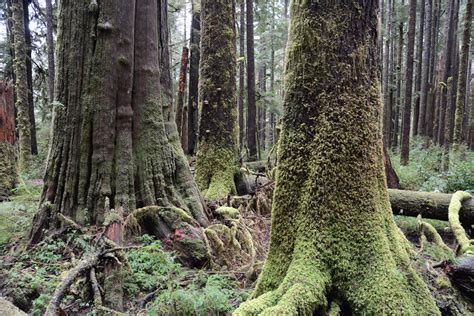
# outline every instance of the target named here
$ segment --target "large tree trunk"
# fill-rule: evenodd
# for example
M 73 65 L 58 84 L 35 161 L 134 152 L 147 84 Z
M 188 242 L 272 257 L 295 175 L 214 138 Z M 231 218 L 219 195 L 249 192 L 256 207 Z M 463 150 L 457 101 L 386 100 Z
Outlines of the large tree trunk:
M 209 200 L 216 200 L 225 199 L 228 195 L 236 192 L 234 177 L 238 171 L 238 158 L 236 80 L 236 45 L 235 22 L 235 6 L 232 0 L 215 1 L 211 0 L 202 0 L 201 7 L 202 29 L 201 37 L 200 88 L 201 116 L 199 138 L 199 147 L 197 155 L 196 174 L 196 180 L 200 189 L 205 192 L 205 197 Z
M 412 106 L 413 73 L 414 63 L 414 48 L 415 40 L 416 18 L 416 0 L 410 0 L 410 12 L 408 26 L 406 62 L 405 87 L 405 96 L 402 121 L 401 142 L 401 165 L 408 165 L 409 161 L 410 141 L 411 118 Z
M 238 119 L 239 123 L 239 143 L 240 155 L 243 156 L 242 149 L 243 151 L 245 132 L 244 108 L 245 102 L 245 32 L 246 28 L 245 21 L 245 0 L 240 0 L 240 8 L 239 47 L 239 86 L 238 107 L 239 115 Z
M 16 139 L 13 88 L 9 83 L 0 81 L 0 202 L 6 199 L 13 188 L 17 180 L 16 157 L 16 151 L 14 147 Z
M 196 4 L 193 0 L 192 8 L 193 12 L 192 17 L 191 31 L 190 48 L 190 63 L 189 76 L 188 103 L 188 144 L 187 153 L 190 155 L 194 155 L 196 151 L 198 136 L 198 94 L 199 74 L 200 52 L 200 34 L 201 30 L 200 15 L 200 4 Z
M 459 79 L 457 92 L 456 109 L 455 116 L 454 139 L 454 143 L 457 145 L 461 144 L 463 140 L 462 137 L 462 126 L 465 109 L 466 94 L 468 70 L 469 54 L 471 38 L 471 29 L 473 13 L 473 0 L 467 0 L 466 7 L 466 12 L 464 21 L 463 38 L 461 53 L 461 59 L 459 69 Z
M 23 0 L 12 0 L 11 5 L 13 22 L 12 31 L 14 38 L 14 45 L 15 57 L 14 61 L 15 83 L 16 99 L 17 121 L 17 126 L 19 137 L 19 169 L 22 171 L 28 169 L 31 158 L 31 128 L 29 110 L 28 81 L 27 62 L 27 49 L 25 41 L 25 32 L 23 6 Z
M 254 300 L 240 306 L 235 315 L 306 315 L 327 313 L 328 301 L 336 297 L 348 314 L 369 315 L 382 315 L 393 311 L 405 315 L 440 315 L 427 287 L 411 266 L 407 250 L 409 246 L 394 222 L 390 207 L 384 173 L 380 119 L 382 114 L 379 75 L 379 56 L 377 30 L 378 1 L 355 0 L 321 1 L 293 0 L 291 8 L 291 21 L 286 72 L 283 126 L 279 147 L 279 164 L 277 169 L 269 253 L 253 294 Z
M 55 75 L 54 48 L 53 25 L 53 15 L 52 0 L 46 0 L 46 27 L 47 25 L 46 33 L 46 37 L 48 60 L 48 101 L 51 105 L 54 100 L 54 85 Z
M 247 19 L 246 23 L 247 27 L 247 89 L 248 93 L 247 104 L 247 119 L 246 124 L 247 138 L 247 142 L 249 153 L 249 160 L 252 161 L 257 159 L 257 120 L 255 88 L 255 63 L 254 40 L 254 19 L 253 4 L 254 0 L 246 0 L 246 15 Z
M 30 235 L 30 244 L 41 240 L 43 228 L 57 229 L 61 224 L 58 218 L 59 212 L 82 225 L 101 225 L 104 221 L 106 200 L 110 200 L 110 206 L 115 209 L 122 208 L 125 215 L 131 214 L 135 209 L 151 205 L 186 213 L 201 225 L 207 225 L 208 220 L 204 212 L 204 205 L 196 185 L 192 178 L 185 156 L 179 144 L 174 120 L 167 123 L 171 128 L 166 129 L 164 113 L 169 113 L 170 102 L 168 88 L 163 83 L 167 76 L 164 70 L 167 41 L 162 40 L 164 18 L 159 12 L 167 14 L 166 8 L 160 8 L 167 2 L 145 1 L 100 1 L 100 6 L 93 3 L 87 9 L 82 1 L 65 0 L 60 3 L 58 46 L 58 80 L 56 86 L 57 105 L 54 112 L 53 132 L 41 204 L 52 204 L 36 215 Z M 159 231 L 161 227 L 146 227 L 152 231 Z
M 25 37 L 26 51 L 27 80 L 28 84 L 28 112 L 30 124 L 31 146 L 31 154 L 36 155 L 38 154 L 35 117 L 34 109 L 33 86 L 33 80 L 32 57 L 32 44 L 30 26 L 29 10 L 29 6 L 30 0 L 23 0 L 23 11 L 25 32 L 24 37 Z

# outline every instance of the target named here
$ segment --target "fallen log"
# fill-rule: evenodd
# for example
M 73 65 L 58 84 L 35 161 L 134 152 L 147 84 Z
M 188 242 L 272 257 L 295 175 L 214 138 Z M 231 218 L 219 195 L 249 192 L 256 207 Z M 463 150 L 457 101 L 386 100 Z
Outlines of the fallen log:
M 413 217 L 417 217 L 420 213 L 424 219 L 434 219 L 448 221 L 448 209 L 453 195 L 450 194 L 427 192 L 407 191 L 403 190 L 388 189 L 392 210 L 395 215 L 401 215 Z M 474 224 L 474 199 L 469 199 L 463 203 L 460 213 L 460 219 L 462 223 Z

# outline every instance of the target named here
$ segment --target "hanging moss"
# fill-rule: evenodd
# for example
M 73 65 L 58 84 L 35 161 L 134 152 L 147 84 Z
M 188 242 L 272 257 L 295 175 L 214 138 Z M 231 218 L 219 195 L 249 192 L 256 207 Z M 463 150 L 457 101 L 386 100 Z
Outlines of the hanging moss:
M 233 1 L 229 0 L 204 0 L 201 4 L 201 16 L 202 22 L 201 43 L 200 82 L 199 88 L 201 119 L 199 130 L 199 143 L 196 168 L 196 180 L 201 191 L 205 192 L 205 197 L 209 200 L 217 200 L 226 198 L 228 194 L 235 193 L 234 175 L 239 171 L 237 165 L 238 160 L 237 156 L 238 140 L 236 89 L 236 42 Z
M 439 311 L 427 287 L 411 266 L 408 250 L 410 246 L 394 222 L 390 207 L 384 173 L 381 134 L 379 123 L 382 110 L 380 96 L 377 42 L 377 21 L 378 1 L 341 1 L 293 0 L 285 78 L 285 97 L 283 123 L 278 153 L 278 166 L 273 204 L 270 249 L 251 301 L 243 304 L 236 310 L 235 315 L 312 315 L 314 311 L 324 314 L 331 299 L 337 296 L 354 315 L 438 315 Z

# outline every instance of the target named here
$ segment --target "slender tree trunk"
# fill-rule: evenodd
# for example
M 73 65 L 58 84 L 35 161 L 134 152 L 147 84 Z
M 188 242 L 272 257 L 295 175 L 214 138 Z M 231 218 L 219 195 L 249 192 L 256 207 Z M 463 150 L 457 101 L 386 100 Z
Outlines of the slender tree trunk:
M 446 121 L 446 113 L 448 111 L 448 102 L 449 98 L 448 93 L 448 81 L 452 74 L 454 51 L 454 40 L 455 36 L 454 31 L 455 27 L 454 22 L 455 18 L 456 0 L 446 0 L 446 6 L 447 14 L 446 12 L 445 30 L 444 65 L 442 81 L 445 87 L 442 91 L 440 98 L 440 105 L 438 121 L 439 121 L 438 132 L 438 145 L 444 146 L 446 141 L 450 141 L 445 138 Z
M 176 125 L 178 129 L 178 132 L 181 137 L 182 134 L 182 124 L 184 117 L 183 118 L 184 108 L 184 102 L 186 89 L 187 77 L 188 59 L 188 55 L 189 51 L 187 47 L 183 47 L 182 50 L 180 68 L 179 78 L 178 97 L 177 102 L 176 121 Z
M 275 45 L 274 41 L 275 33 L 275 21 L 276 17 L 275 10 L 275 0 L 272 0 L 272 9 L 271 34 L 271 40 L 270 73 L 270 90 L 272 94 L 276 94 L 275 87 Z M 276 132 L 275 129 L 276 122 L 275 118 L 275 114 L 272 109 L 270 112 L 270 117 L 268 139 L 268 147 L 270 150 L 275 143 L 275 136 Z
M 410 12 L 408 24 L 408 36 L 406 64 L 405 95 L 402 123 L 401 148 L 401 165 L 408 165 L 409 161 L 410 140 L 411 118 L 412 100 L 413 78 L 415 31 L 416 27 L 416 8 L 417 0 L 410 0 Z
M 161 72 L 160 73 L 161 95 L 163 111 L 163 115 L 167 132 L 170 133 L 172 129 L 177 129 L 175 122 L 175 110 L 173 106 L 173 94 L 171 74 L 170 70 L 171 68 L 171 57 L 169 49 L 170 38 L 169 33 L 168 10 L 168 0 L 160 0 L 159 9 L 158 7 L 157 15 L 160 26 L 158 35 L 159 45 L 159 56 Z
M 197 155 L 196 178 L 200 190 L 204 192 L 206 199 L 214 201 L 225 199 L 230 194 L 236 193 L 234 177 L 238 172 L 237 116 L 236 83 L 236 45 L 235 22 L 235 8 L 233 0 L 216 1 L 212 0 L 201 0 L 202 24 L 200 74 L 201 82 L 199 91 L 201 106 L 201 114 L 199 138 L 199 147 Z M 216 48 L 216 39 L 220 40 Z
M 394 119 L 393 117 L 394 124 L 392 140 L 392 147 L 395 148 L 398 146 L 399 136 L 399 130 L 400 114 L 402 107 L 402 81 L 403 57 L 404 35 L 404 24 L 402 19 L 398 16 L 399 23 L 398 26 L 398 32 L 397 67 L 397 76 L 396 91 L 397 89 L 396 103 L 394 111 Z M 401 5 L 404 6 L 405 4 L 404 0 L 402 0 Z
M 240 22 L 239 51 L 239 97 L 238 101 L 239 119 L 239 147 L 242 157 L 243 155 L 242 150 L 243 150 L 245 134 L 245 121 L 244 117 L 245 113 L 244 111 L 245 105 L 245 32 L 246 28 L 245 21 L 245 0 L 240 0 Z
M 257 159 L 257 118 L 255 88 L 255 63 L 254 40 L 254 23 L 253 0 L 246 0 L 247 34 L 247 89 L 248 93 L 247 102 L 247 141 L 249 153 L 249 160 L 252 161 Z
M 426 0 L 421 0 L 421 8 L 419 26 L 419 34 L 417 44 L 417 67 L 415 89 L 415 97 L 413 115 L 413 126 L 412 131 L 414 136 L 418 135 L 418 124 L 420 117 L 420 104 L 421 88 L 423 64 L 423 49 L 424 41 L 426 41 L 425 36 L 425 4 Z
M 191 31 L 190 48 L 190 61 L 188 99 L 188 146 L 187 153 L 190 155 L 194 155 L 196 151 L 198 135 L 198 96 L 199 74 L 200 52 L 200 34 L 201 30 L 200 15 L 200 4 L 196 4 L 194 0 L 192 4 L 192 8 L 193 12 L 192 17 Z
M 0 202 L 6 199 L 13 188 L 17 180 L 16 151 L 14 146 L 16 141 L 15 120 L 15 116 L 13 92 L 13 87 L 6 82 L 0 81 Z
M 463 38 L 461 52 L 461 59 L 459 69 L 459 79 L 457 92 L 456 107 L 455 119 L 454 138 L 454 142 L 457 146 L 463 142 L 462 135 L 462 125 L 465 109 L 466 93 L 468 70 L 469 54 L 471 38 L 471 29 L 473 13 L 473 0 L 467 0 L 466 7 L 466 12 L 464 21 L 463 32 Z
M 426 0 L 425 7 L 424 37 L 425 39 L 423 43 L 422 56 L 422 71 L 421 75 L 420 98 L 420 108 L 418 120 L 418 134 L 426 137 L 426 114 L 427 104 L 429 89 L 429 77 L 431 54 L 431 44 L 432 36 L 431 32 L 432 28 L 432 0 Z
M 23 6 L 23 0 L 12 0 L 11 4 L 13 23 L 13 27 L 12 31 L 14 38 L 14 50 L 15 52 L 14 67 L 16 87 L 15 86 L 16 94 L 17 125 L 19 137 L 19 146 L 20 150 L 19 155 L 19 167 L 21 171 L 27 170 L 31 159 L 31 124 L 29 112 L 28 80 L 27 63 L 27 49 L 25 41 L 25 32 Z
M 330 309 L 333 297 L 343 298 L 346 314 L 383 315 L 390 311 L 405 315 L 441 315 L 428 289 L 412 267 L 407 251 L 408 243 L 402 236 L 394 221 L 390 208 L 384 173 L 380 119 L 383 106 L 380 99 L 380 64 L 377 33 L 378 1 L 355 0 L 317 1 L 293 0 L 291 8 L 291 21 L 286 72 L 283 126 L 279 149 L 278 179 L 273 197 L 272 222 L 269 252 L 253 294 L 254 300 L 243 304 L 235 311 L 234 315 L 303 315 L 324 314 Z
M 38 153 L 35 117 L 34 109 L 33 86 L 32 54 L 31 33 L 29 25 L 30 24 L 29 11 L 29 6 L 30 0 L 23 0 L 23 11 L 25 32 L 24 37 L 25 37 L 27 77 L 28 87 L 28 112 L 30 123 L 31 147 L 31 155 L 37 155 Z
M 55 72 L 54 49 L 53 23 L 53 15 L 52 0 L 46 0 L 46 27 L 47 25 L 46 33 L 46 37 L 48 60 L 48 101 L 51 105 L 54 101 L 54 88 Z
M 110 208 L 123 210 L 124 215 L 132 214 L 139 222 L 144 219 L 143 232 L 152 234 L 163 240 L 178 227 L 163 220 L 161 211 L 178 223 L 181 231 L 190 239 L 174 240 L 170 246 L 177 251 L 178 257 L 182 262 L 191 265 L 202 265 L 207 259 L 204 243 L 198 224 L 206 226 L 208 221 L 203 202 L 179 143 L 174 119 L 170 121 L 165 120 L 165 112 L 169 110 L 171 91 L 167 81 L 170 76 L 167 59 L 167 28 L 165 24 L 167 12 L 166 1 L 145 0 L 141 1 L 101 1 L 101 5 L 85 7 L 83 2 L 72 0 L 61 0 L 58 39 L 58 79 L 56 83 L 56 96 L 58 103 L 54 108 L 53 133 L 41 201 L 42 209 L 35 217 L 30 234 L 30 243 L 37 243 L 42 237 L 45 229 L 56 229 L 62 225 L 58 218 L 59 213 L 71 218 L 81 225 L 101 225 L 105 219 L 106 201 L 110 200 Z M 187 224 L 180 220 L 182 214 L 194 218 L 196 224 Z M 153 206 L 148 212 L 135 213 L 134 209 Z
M 265 152 L 266 146 L 265 147 L 266 142 L 266 109 L 264 101 L 264 97 L 266 93 L 266 65 L 262 65 L 259 70 L 258 81 L 259 91 L 261 102 L 258 111 L 259 112 L 258 119 L 258 123 L 259 149 L 259 159 L 262 159 L 261 151 Z

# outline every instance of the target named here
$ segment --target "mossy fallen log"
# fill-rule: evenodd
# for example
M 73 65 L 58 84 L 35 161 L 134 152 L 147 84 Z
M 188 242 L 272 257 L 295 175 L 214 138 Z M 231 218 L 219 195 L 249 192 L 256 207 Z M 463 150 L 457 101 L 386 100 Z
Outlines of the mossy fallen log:
M 395 215 L 401 215 L 415 217 L 417 217 L 420 213 L 424 219 L 434 219 L 448 221 L 448 209 L 453 195 L 449 194 L 428 192 L 422 192 L 388 189 L 392 210 Z M 462 223 L 474 224 L 474 199 L 469 199 L 464 202 L 459 215 Z

